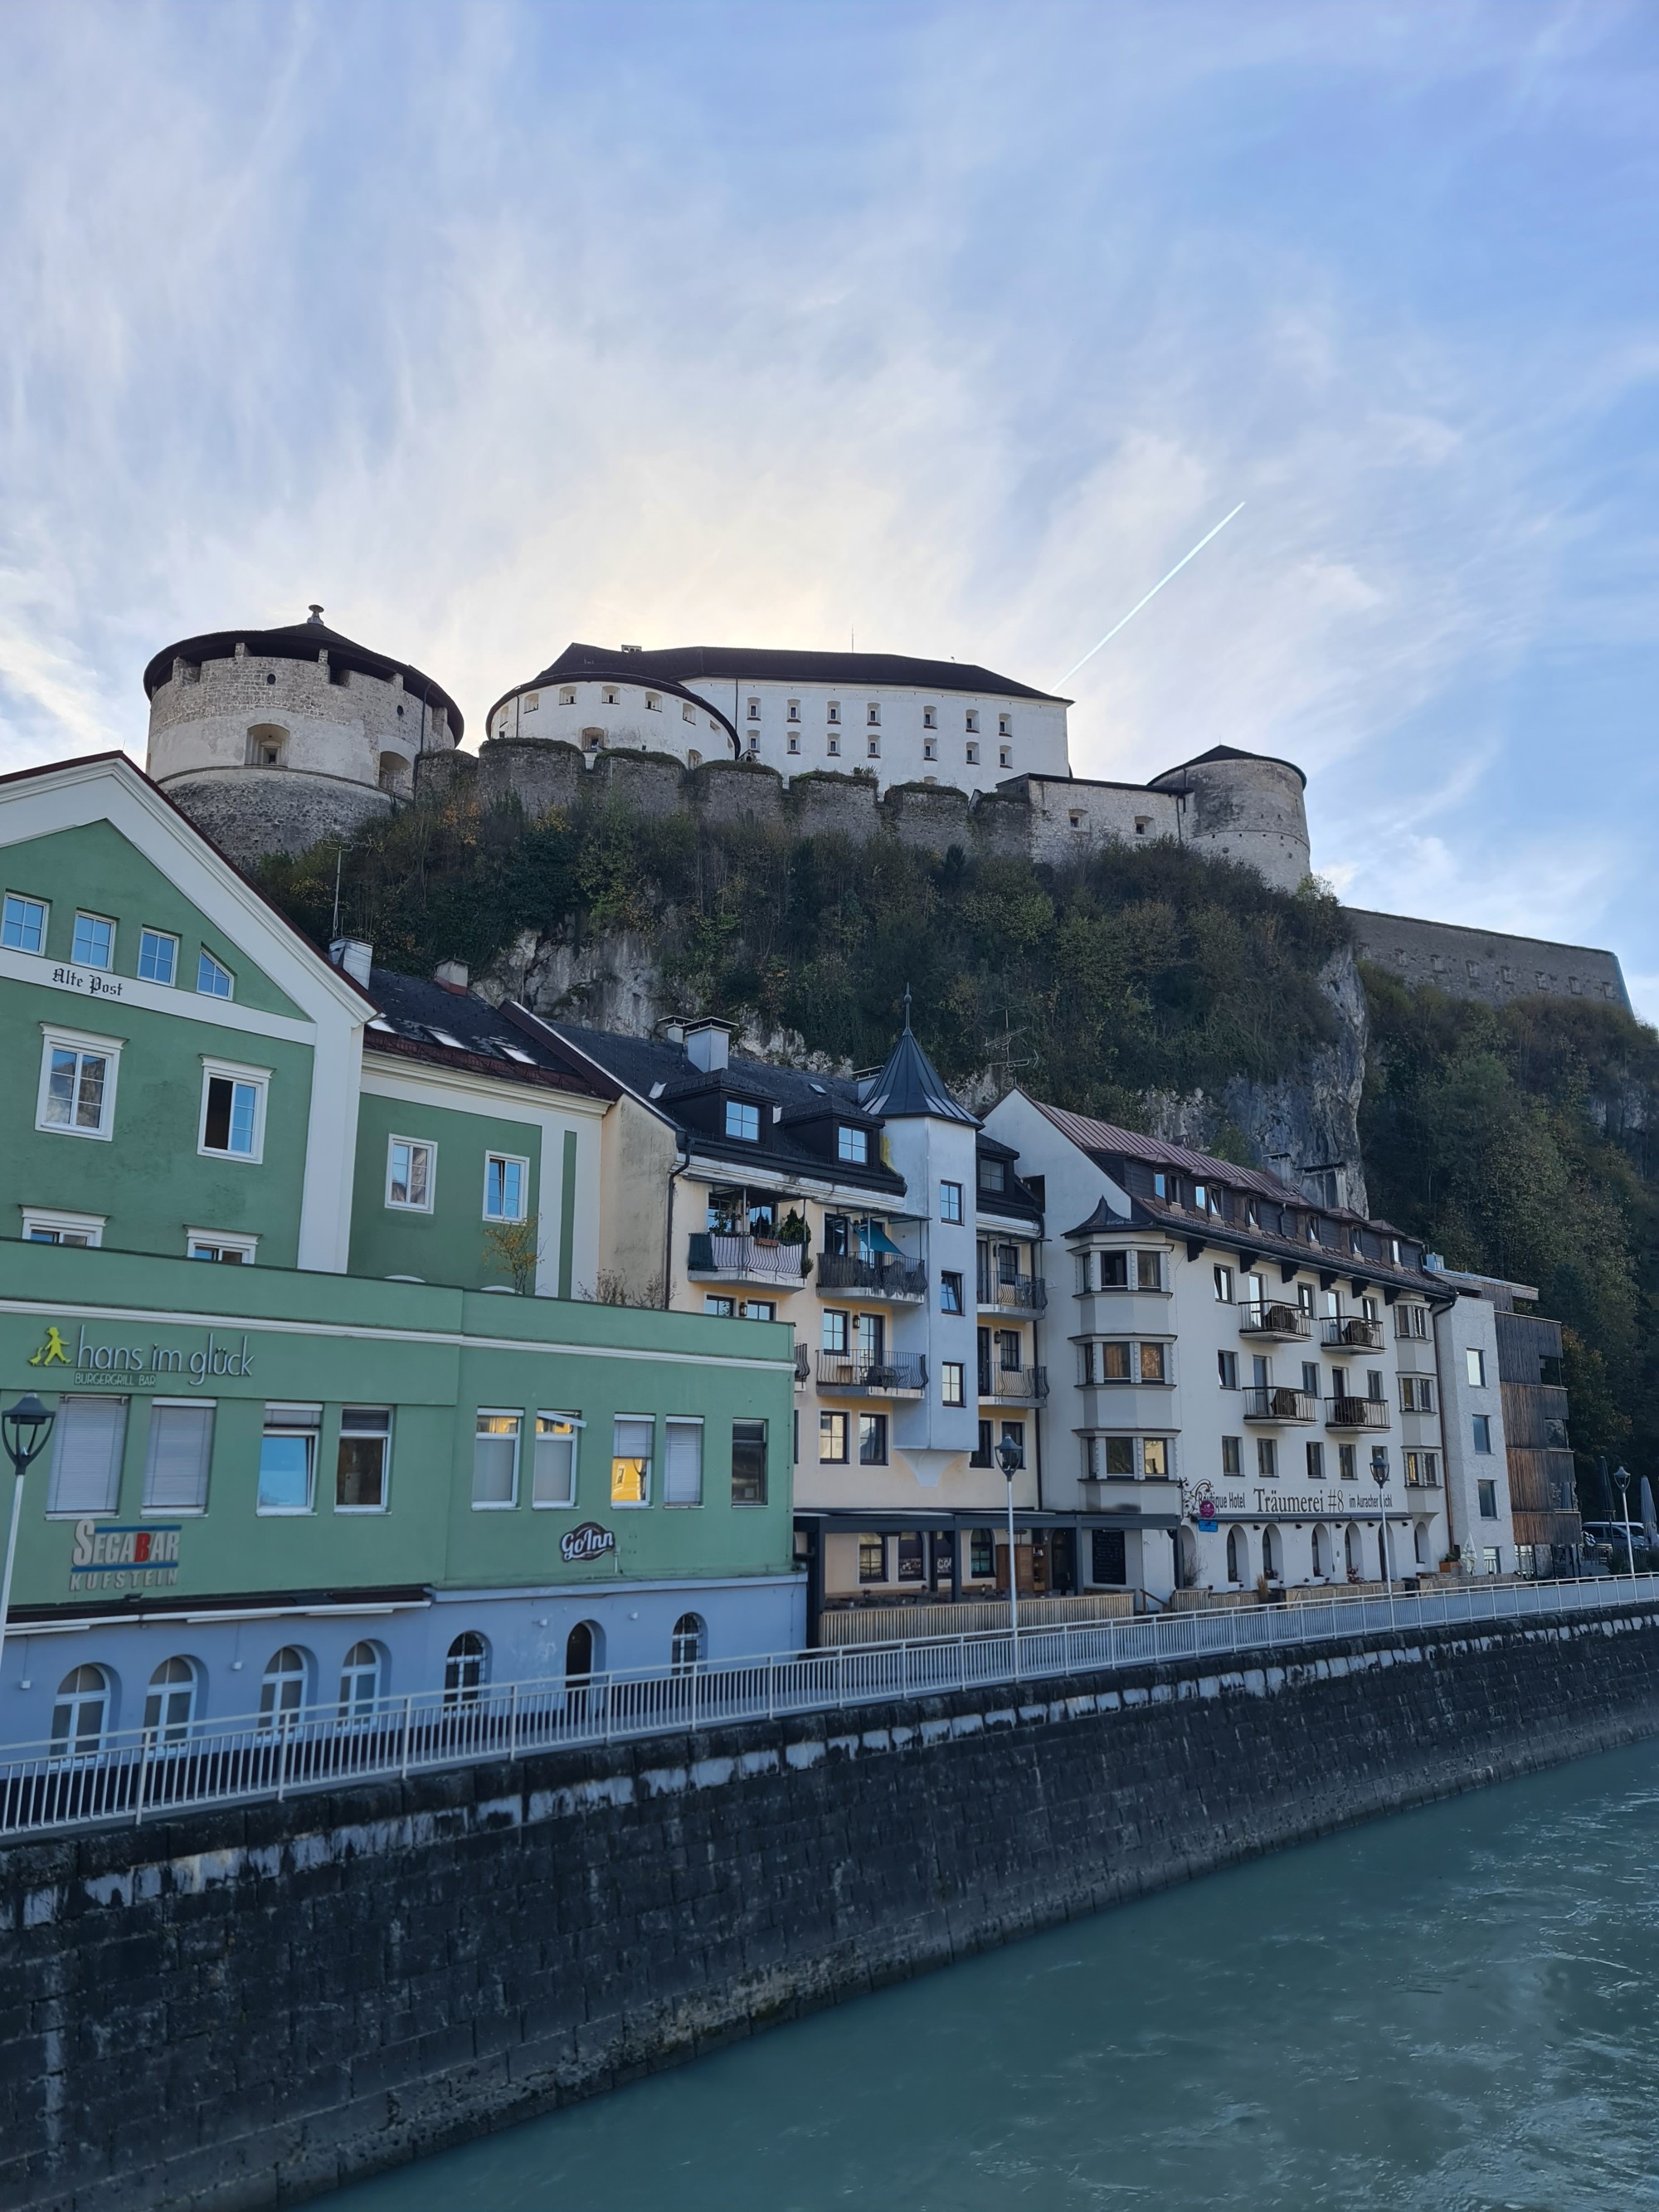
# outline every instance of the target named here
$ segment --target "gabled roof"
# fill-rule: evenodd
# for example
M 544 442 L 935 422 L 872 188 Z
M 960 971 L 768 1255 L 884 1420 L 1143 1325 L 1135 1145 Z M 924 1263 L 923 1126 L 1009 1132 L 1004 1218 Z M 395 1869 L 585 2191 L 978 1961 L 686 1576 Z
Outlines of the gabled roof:
M 615 1097 L 616 1088 L 574 1065 L 539 1035 L 543 1025 L 509 1003 L 498 1007 L 472 995 L 453 992 L 432 981 L 378 968 L 371 969 L 370 991 L 381 1012 L 364 1031 L 365 1051 L 428 1061 L 434 1065 L 579 1096 Z
M 1277 1203 L 1308 1207 L 1311 1202 L 1297 1189 L 1271 1174 L 1227 1162 L 1030 1098 L 1030 1103 L 1081 1151 L 1093 1158 L 1109 1156 L 1138 1159 L 1153 1166 L 1176 1168 L 1200 1180 L 1212 1181 L 1256 1192 Z M 1316 1210 L 1328 1213 L 1335 1210 L 1322 1207 Z
M 700 646 L 628 653 L 574 641 L 532 682 L 538 684 L 619 675 L 629 682 L 667 684 L 742 679 L 842 684 L 854 691 L 862 687 L 897 686 L 928 690 L 981 693 L 1066 704 L 1070 702 L 972 664 L 885 654 Z
M 978 1129 L 978 1120 L 957 1103 L 915 1036 L 909 1025 L 908 994 L 907 990 L 904 1027 L 886 1062 L 864 1094 L 866 1110 L 887 1119 L 934 1118 Z
M 411 665 L 374 652 L 325 626 L 316 616 L 306 621 L 268 629 L 240 628 L 204 634 L 180 641 L 155 653 L 145 668 L 143 680 L 148 699 L 171 678 L 175 658 L 198 665 L 204 661 L 234 659 L 239 643 L 252 656 L 315 663 L 320 651 L 327 651 L 331 669 L 369 675 L 386 682 L 401 674 L 404 689 L 414 700 L 443 707 L 458 744 L 464 732 L 464 720 L 458 706 L 443 688 Z

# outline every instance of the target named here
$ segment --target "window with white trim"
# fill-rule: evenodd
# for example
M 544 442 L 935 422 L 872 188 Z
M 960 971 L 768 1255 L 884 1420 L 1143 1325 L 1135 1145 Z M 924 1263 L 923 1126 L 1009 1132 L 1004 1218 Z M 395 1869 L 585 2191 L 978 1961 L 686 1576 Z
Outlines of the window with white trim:
M 749 1143 L 759 1143 L 759 1109 L 757 1105 L 737 1100 L 727 1100 L 725 1105 L 724 1128 L 726 1138 Z
M 318 1441 L 322 1410 L 319 1404 L 267 1404 L 264 1409 L 256 1502 L 256 1513 L 269 1516 L 307 1515 L 313 1510 Z
M 190 1229 L 186 1233 L 186 1256 L 191 1260 L 228 1264 L 252 1265 L 255 1260 L 258 1238 L 252 1236 Z
M 868 1133 L 865 1129 L 842 1125 L 837 1125 L 837 1158 L 844 1163 L 864 1165 L 868 1164 Z
M 262 1159 L 266 1097 L 270 1071 L 204 1059 L 203 1095 L 198 1140 L 199 1153 L 256 1164 Z
M 0 914 L 0 947 L 40 956 L 44 951 L 50 908 L 46 902 L 16 894 L 6 893 Z
M 49 1518 L 111 1514 L 118 1510 L 127 1415 L 126 1398 L 65 1395 L 59 1399 L 46 1510 Z
M 335 1509 L 339 1512 L 383 1512 L 387 1509 L 392 1413 L 388 1407 L 346 1407 L 342 1411 L 337 1457 Z
M 114 920 L 86 912 L 76 912 L 72 935 L 71 960 L 74 964 L 99 970 L 107 970 L 112 966 L 116 926 Z
M 735 1506 L 765 1505 L 768 1496 L 768 1450 L 769 1430 L 766 1419 L 735 1419 L 732 1424 L 732 1504 Z
M 228 1000 L 234 997 L 234 974 L 204 947 L 199 952 L 196 988 L 198 994 Z
M 142 1507 L 143 1513 L 201 1513 L 207 1510 L 209 1477 L 216 1407 L 212 1401 L 156 1400 L 151 1401 Z
M 664 1426 L 664 1504 L 672 1506 L 701 1505 L 702 1499 L 703 1425 L 701 1419 L 668 1419 Z
M 66 1030 L 46 1029 L 36 1115 L 37 1128 L 108 1140 L 112 1137 L 120 1042 Z
M 435 1146 L 425 1141 L 393 1136 L 389 1139 L 385 1204 L 390 1209 L 432 1212 L 435 1176 Z
M 617 1416 L 613 1427 L 613 1449 L 611 1463 L 611 1502 L 614 1509 L 648 1505 L 655 1421 L 649 1416 Z
M 490 1153 L 486 1155 L 483 1218 L 491 1221 L 517 1222 L 525 1219 L 529 1162 L 523 1158 Z
M 178 937 L 145 927 L 140 933 L 137 972 L 139 979 L 161 986 L 172 987 L 176 979 L 179 941 Z
M 106 1217 L 70 1213 L 25 1206 L 21 1210 L 21 1237 L 27 1242 L 94 1248 L 100 1247 Z
M 573 1507 L 576 1498 L 576 1458 L 579 1434 L 584 1425 L 579 1417 L 570 1413 L 542 1412 L 537 1415 L 532 1496 L 532 1508 Z
M 476 1416 L 472 1500 L 473 1510 L 504 1510 L 516 1506 L 519 1455 L 523 1418 L 520 1412 L 480 1410 Z

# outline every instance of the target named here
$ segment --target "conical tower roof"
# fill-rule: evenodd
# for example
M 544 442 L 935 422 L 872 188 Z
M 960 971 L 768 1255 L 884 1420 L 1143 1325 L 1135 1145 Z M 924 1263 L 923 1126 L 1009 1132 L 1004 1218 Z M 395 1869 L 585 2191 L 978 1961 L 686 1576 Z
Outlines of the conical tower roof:
M 939 1119 L 977 1128 L 979 1121 L 954 1099 L 910 1028 L 910 994 L 906 989 L 904 1030 L 863 1102 L 868 1111 L 888 1119 L 925 1117 Z

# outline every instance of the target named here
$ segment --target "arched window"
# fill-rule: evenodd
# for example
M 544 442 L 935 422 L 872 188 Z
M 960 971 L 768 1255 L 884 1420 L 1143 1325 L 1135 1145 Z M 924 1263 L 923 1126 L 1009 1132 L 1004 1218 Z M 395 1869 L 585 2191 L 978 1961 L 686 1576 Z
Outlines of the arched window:
M 172 1742 L 184 1740 L 198 1715 L 199 1675 L 196 1663 L 187 1657 L 175 1656 L 160 1664 L 150 1677 L 143 1723 L 146 1731 L 155 1731 L 161 1741 Z
M 75 1668 L 59 1685 L 52 1714 L 52 1741 L 53 1754 L 60 1756 L 89 1756 L 100 1751 L 108 1723 L 113 1686 L 112 1678 L 101 1666 L 88 1664 Z
M 1322 1525 L 1316 1525 L 1312 1531 L 1312 1550 L 1313 1569 L 1316 1577 L 1322 1578 L 1328 1577 L 1331 1572 L 1331 1542 L 1329 1530 Z
M 1425 1522 L 1419 1520 L 1414 1523 L 1414 1553 L 1417 1564 L 1423 1566 L 1430 1564 L 1429 1524 Z
M 276 767 L 284 765 L 288 731 L 281 726 L 273 724 L 258 724 L 248 729 L 246 761 L 248 765 L 257 767 Z
M 1364 1572 L 1360 1532 L 1357 1524 L 1349 1523 L 1346 1531 L 1345 1547 L 1346 1569 L 1350 1579 L 1362 1579 Z
M 604 1634 L 599 1624 L 589 1620 L 577 1622 L 567 1638 L 565 1672 L 568 1681 L 584 1680 L 604 1668 Z
M 342 1717 L 353 1718 L 370 1717 L 377 1711 L 385 1689 L 385 1656 L 379 1645 L 370 1641 L 360 1641 L 349 1649 L 343 1664 L 340 1683 L 340 1707 Z
M 1277 1528 L 1270 1527 L 1264 1528 L 1262 1537 L 1262 1569 L 1264 1577 L 1269 1580 L 1281 1580 L 1283 1572 L 1282 1559 L 1282 1540 Z
M 678 1674 L 691 1672 L 707 1656 L 707 1628 L 703 1619 L 695 1613 L 687 1613 L 676 1620 L 671 1646 L 671 1662 L 672 1672 Z
M 284 1646 L 273 1654 L 266 1667 L 262 1680 L 259 1711 L 261 1719 L 268 1723 L 276 1717 L 302 1712 L 308 1701 L 309 1662 L 307 1654 L 298 1647 Z
M 388 793 L 400 793 L 407 790 L 409 781 L 408 764 L 401 755 L 393 751 L 384 751 L 379 757 L 378 775 L 379 787 Z
M 1235 1528 L 1229 1531 L 1226 1549 L 1227 1571 L 1229 1582 L 1238 1583 L 1245 1579 L 1246 1563 L 1245 1547 L 1240 1530 Z
M 449 1648 L 446 1659 L 444 1685 L 446 1703 L 475 1701 L 489 1677 L 489 1648 L 485 1638 L 479 1632 L 468 1631 L 457 1637 Z
M 1198 1553 L 1195 1535 L 1190 1527 L 1182 1525 L 1176 1533 L 1175 1565 L 1176 1587 L 1192 1588 L 1196 1586 L 1198 1576 Z

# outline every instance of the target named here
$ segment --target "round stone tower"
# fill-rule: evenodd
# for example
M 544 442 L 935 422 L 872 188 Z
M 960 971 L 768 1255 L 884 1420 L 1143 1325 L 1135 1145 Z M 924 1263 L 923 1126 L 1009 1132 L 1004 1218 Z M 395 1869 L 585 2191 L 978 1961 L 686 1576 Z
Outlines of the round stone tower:
M 234 862 L 247 866 L 269 853 L 299 853 L 326 836 L 345 834 L 413 794 L 416 763 L 423 754 L 452 751 L 464 733 L 462 715 L 445 690 L 415 668 L 370 651 L 325 626 L 320 606 L 313 605 L 308 621 L 269 630 L 228 630 L 185 640 L 156 654 L 143 672 L 150 707 L 147 769 L 151 777 Z
M 1179 841 L 1209 854 L 1252 865 L 1275 887 L 1294 891 L 1310 871 L 1310 844 L 1304 799 L 1306 780 L 1303 772 L 1290 762 L 1219 746 L 1152 780 L 1150 788 L 1173 793 L 1179 801 Z

